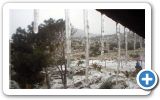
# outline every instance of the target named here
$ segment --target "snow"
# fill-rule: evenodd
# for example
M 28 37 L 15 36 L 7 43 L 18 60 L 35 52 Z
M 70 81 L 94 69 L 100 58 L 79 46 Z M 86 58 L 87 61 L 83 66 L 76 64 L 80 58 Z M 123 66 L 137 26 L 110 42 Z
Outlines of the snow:
M 51 89 L 56 89 L 63 88 L 63 85 L 60 83 L 62 83 L 61 79 L 57 79 L 51 82 L 53 84 L 49 84 L 51 85 Z
M 139 88 L 139 87 L 136 82 L 136 78 L 131 75 L 128 78 L 125 74 L 126 70 L 130 75 L 130 73 L 132 74 L 134 72 L 135 68 L 136 61 L 131 61 L 133 60 L 128 61 L 128 62 L 126 65 L 124 61 L 121 62 L 121 66 L 120 71 L 118 78 L 118 84 L 114 84 L 116 83 L 116 79 L 117 61 L 115 60 L 108 60 L 104 61 L 100 60 L 89 60 L 89 64 L 88 79 L 88 85 L 86 85 L 85 70 L 85 60 L 80 60 L 84 62 L 78 66 L 77 64 L 79 60 L 75 60 L 77 61 L 71 61 L 71 65 L 69 69 L 68 67 L 68 72 L 73 71 L 74 75 L 71 76 L 71 78 L 69 74 L 67 77 L 67 88 L 70 89 L 86 89 L 84 88 L 98 89 L 104 84 L 108 85 L 113 89 L 135 89 Z M 62 89 L 63 87 L 62 80 L 60 79 L 54 79 L 54 77 L 51 77 L 50 82 L 51 88 L 54 89 Z M 93 67 L 93 64 L 96 64 L 97 66 L 101 66 L 101 70 L 98 70 Z M 50 70 L 52 69 L 51 67 Z M 104 83 L 105 82 L 107 83 Z
M 14 80 L 10 80 L 10 89 L 20 89 L 19 84 L 15 81 Z

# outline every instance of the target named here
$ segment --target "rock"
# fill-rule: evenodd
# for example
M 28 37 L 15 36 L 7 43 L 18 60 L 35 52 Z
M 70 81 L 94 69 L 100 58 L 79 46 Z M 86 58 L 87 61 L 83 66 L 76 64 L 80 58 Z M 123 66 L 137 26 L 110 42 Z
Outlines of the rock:
M 118 82 L 117 83 L 119 84 L 116 84 L 116 75 L 114 75 L 110 77 L 103 83 L 102 84 L 100 87 L 100 89 L 123 89 L 127 87 L 127 86 L 125 78 L 126 77 L 118 76 Z
M 75 87 L 80 87 L 82 84 L 82 82 L 80 81 L 74 84 Z

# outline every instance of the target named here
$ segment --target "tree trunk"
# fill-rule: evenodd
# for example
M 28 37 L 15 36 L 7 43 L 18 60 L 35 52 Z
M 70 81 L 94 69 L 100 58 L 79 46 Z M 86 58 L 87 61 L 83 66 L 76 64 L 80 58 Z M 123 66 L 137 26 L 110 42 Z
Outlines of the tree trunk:
M 66 90 L 67 86 L 67 81 L 66 77 L 67 71 L 67 66 L 65 65 L 64 78 L 64 87 Z
M 26 89 L 32 89 L 32 88 L 31 84 L 26 83 Z
M 47 67 L 45 67 L 45 77 L 47 88 L 50 89 L 51 87 L 49 83 L 49 79 L 47 69 Z
M 67 87 L 66 81 L 67 82 L 66 78 L 66 74 L 67 70 L 66 72 L 66 67 L 65 65 L 65 69 L 64 71 L 61 64 L 59 69 L 58 65 L 57 67 L 59 70 L 61 77 L 62 83 L 64 87 L 65 90 Z

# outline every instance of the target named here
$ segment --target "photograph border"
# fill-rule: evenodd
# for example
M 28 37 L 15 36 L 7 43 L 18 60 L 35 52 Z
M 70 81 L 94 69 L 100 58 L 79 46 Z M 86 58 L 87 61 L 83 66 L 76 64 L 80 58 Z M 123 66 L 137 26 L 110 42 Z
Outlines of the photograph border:
M 72 8 L 77 9 L 145 9 L 145 69 L 151 69 L 151 8 L 150 4 L 146 3 L 5 3 L 3 7 L 3 32 L 3 78 L 3 93 L 7 95 L 146 95 L 150 94 L 151 91 L 146 91 L 142 89 L 10 89 L 9 86 L 9 57 L 10 59 L 9 50 L 9 29 L 10 25 L 9 18 L 9 10 L 12 9 L 74 9 Z

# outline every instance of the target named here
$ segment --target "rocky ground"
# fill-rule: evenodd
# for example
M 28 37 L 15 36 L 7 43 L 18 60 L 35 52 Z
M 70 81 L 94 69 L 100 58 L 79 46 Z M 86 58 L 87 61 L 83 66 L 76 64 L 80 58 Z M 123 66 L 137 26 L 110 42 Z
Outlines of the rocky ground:
M 83 63 L 77 67 L 76 64 L 79 61 L 72 61 L 71 67 L 73 67 L 74 68 L 69 68 L 68 71 L 73 71 L 74 73 L 71 77 L 68 74 L 67 81 L 67 88 L 70 89 L 81 89 L 86 88 L 97 89 L 101 88 L 102 89 L 135 89 L 139 88 L 139 87 L 136 82 L 136 75 L 134 75 L 134 71 L 135 69 L 134 67 L 136 62 L 134 61 L 130 61 L 126 64 L 122 63 L 122 68 L 121 66 L 120 71 L 118 76 L 118 78 L 116 73 L 117 66 L 117 62 L 115 61 L 106 61 L 106 62 L 98 60 L 92 60 L 91 62 L 90 60 L 90 65 L 88 73 L 88 84 L 86 84 L 85 77 L 85 67 Z M 50 75 L 50 84 L 52 89 L 59 89 L 63 88 L 62 80 L 61 80 L 59 75 L 57 74 L 55 75 Z M 54 71 L 59 71 L 52 68 L 50 68 L 50 73 L 54 73 Z

